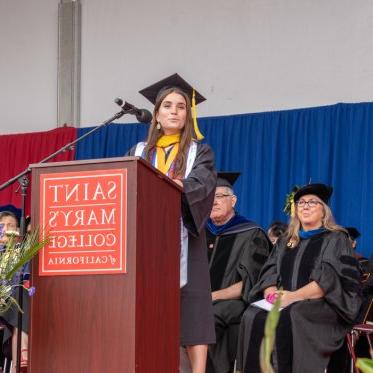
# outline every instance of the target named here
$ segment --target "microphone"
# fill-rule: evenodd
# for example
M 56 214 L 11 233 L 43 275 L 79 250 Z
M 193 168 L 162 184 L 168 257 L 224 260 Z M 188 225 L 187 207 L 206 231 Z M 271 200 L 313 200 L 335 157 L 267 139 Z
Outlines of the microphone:
M 150 123 L 152 119 L 152 115 L 151 112 L 146 109 L 140 109 L 131 104 L 127 102 L 123 102 L 122 98 L 117 97 L 114 101 L 116 104 L 120 106 L 125 113 L 131 114 L 135 115 L 137 120 L 141 123 Z

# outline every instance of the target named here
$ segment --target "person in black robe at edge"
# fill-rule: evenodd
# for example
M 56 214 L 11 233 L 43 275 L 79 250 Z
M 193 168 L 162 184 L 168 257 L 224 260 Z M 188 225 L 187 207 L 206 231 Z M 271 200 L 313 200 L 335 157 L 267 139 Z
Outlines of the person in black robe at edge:
M 15 362 L 17 354 L 17 345 L 18 307 L 13 304 L 5 313 L 1 315 L 1 321 L 6 324 L 7 328 L 4 329 L 3 344 L 11 343 L 12 366 L 11 373 L 16 373 L 16 366 Z M 0 243 L 1 249 L 4 249 L 8 240 L 7 232 L 10 233 L 19 232 L 19 223 L 21 215 L 21 210 L 10 204 L 8 205 L 0 206 L 0 225 L 4 228 L 0 238 Z M 27 290 L 23 289 L 23 308 L 21 347 L 21 368 L 24 369 L 28 363 L 28 340 L 29 318 L 29 307 L 30 303 Z M 29 279 L 30 267 L 28 263 L 23 269 L 25 282 Z M 18 288 L 15 288 L 13 296 L 14 296 L 18 302 Z M 19 274 L 15 274 L 14 283 L 19 283 Z
M 272 299 L 281 294 L 281 302 L 282 310 L 276 332 L 276 340 L 272 358 L 275 371 L 281 373 L 324 373 L 332 353 L 340 348 L 347 332 L 353 323 L 361 305 L 360 285 L 358 263 L 354 257 L 347 233 L 343 228 L 335 224 L 328 202 L 333 188 L 323 184 L 309 184 L 295 192 L 294 201 L 296 206 L 294 216 L 291 217 L 287 236 L 279 240 L 262 270 L 258 281 L 248 296 L 248 301 L 252 302 L 261 298 Z M 253 373 L 260 372 L 259 361 L 259 348 L 263 335 L 263 331 L 267 312 L 257 307 L 249 306 L 242 318 L 238 345 L 237 362 L 237 372 Z
M 257 280 L 260 270 L 267 258 L 272 246 L 264 230 L 255 223 L 236 213 L 235 208 L 237 198 L 234 194 L 232 186 L 240 174 L 219 172 L 213 207 L 206 228 L 213 306 L 215 320 L 216 344 L 209 346 L 207 373 L 227 373 L 233 371 L 236 352 L 238 333 L 238 328 L 242 314 L 246 307 L 241 295 L 251 289 Z
M 215 335 L 211 299 L 211 291 L 206 250 L 206 242 L 204 229 L 212 207 L 216 183 L 216 175 L 213 152 L 209 146 L 198 141 L 204 137 L 200 134 L 197 124 L 195 114 L 195 105 L 205 100 L 198 92 L 176 73 L 145 89 L 140 92 L 155 105 L 153 113 L 153 117 L 146 142 L 138 144 L 130 150 L 129 155 L 141 156 L 167 175 L 183 188 L 181 206 L 184 237 L 181 247 L 187 242 L 187 281 L 185 285 L 184 261 L 183 249 L 181 253 L 181 318 L 180 345 L 186 348 L 187 353 L 193 373 L 205 373 L 208 344 L 215 343 Z
M 362 286 L 363 304 L 359 314 L 354 324 L 361 324 L 367 322 L 373 322 L 373 304 L 372 306 L 373 298 L 373 258 L 368 259 L 358 252 L 358 239 L 361 235 L 358 229 L 354 227 L 346 227 L 354 250 L 354 254 L 359 263 L 362 280 Z M 365 357 L 370 358 L 370 347 L 367 338 L 361 337 L 357 339 L 355 347 L 355 353 L 357 357 Z M 345 348 L 345 359 L 347 360 L 347 364 L 345 364 L 345 370 L 340 369 L 337 373 L 348 372 L 350 359 L 348 359 L 349 355 L 346 346 Z M 335 369 L 332 373 L 337 372 Z
M 354 253 L 355 258 L 358 260 L 362 284 L 362 296 L 363 302 L 354 324 L 358 325 L 368 322 L 373 322 L 373 308 L 372 304 L 373 298 L 373 273 L 372 258 L 371 261 L 356 251 L 357 245 L 357 240 L 361 235 L 357 228 L 353 227 L 345 227 L 348 233 Z M 327 373 L 351 373 L 351 359 L 346 340 L 342 347 L 332 357 L 328 367 Z M 362 358 L 364 357 L 369 358 L 371 357 L 369 344 L 367 338 L 360 336 L 355 342 L 354 350 L 357 357 Z

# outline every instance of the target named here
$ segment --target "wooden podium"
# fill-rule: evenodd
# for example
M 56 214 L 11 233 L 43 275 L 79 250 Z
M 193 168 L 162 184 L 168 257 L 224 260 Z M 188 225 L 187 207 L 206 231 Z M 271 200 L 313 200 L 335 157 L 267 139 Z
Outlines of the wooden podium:
M 40 275 L 39 258 L 34 258 L 32 270 L 32 283 L 36 288 L 36 295 L 32 298 L 31 315 L 29 373 L 101 373 L 105 372 L 144 373 L 173 373 L 179 370 L 179 265 L 180 243 L 180 189 L 173 182 L 142 160 L 134 157 L 98 160 L 78 161 L 32 165 L 32 221 L 34 227 L 38 226 L 40 215 L 40 181 L 45 174 L 76 173 L 99 170 L 125 169 L 127 174 L 127 207 L 126 226 L 121 227 L 126 233 L 126 273 L 107 274 L 61 275 Z

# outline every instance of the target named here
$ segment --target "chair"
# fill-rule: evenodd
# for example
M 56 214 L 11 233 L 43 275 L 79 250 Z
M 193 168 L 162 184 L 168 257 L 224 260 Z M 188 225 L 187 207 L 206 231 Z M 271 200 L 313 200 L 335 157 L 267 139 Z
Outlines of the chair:
M 368 273 L 364 275 L 362 282 L 364 288 L 369 290 L 369 294 L 365 294 L 366 300 L 362 305 L 361 314 L 360 318 L 358 318 L 358 323 L 351 328 L 350 332 L 346 336 L 346 340 L 348 348 L 349 353 L 351 358 L 351 364 L 350 373 L 359 373 L 360 371 L 356 366 L 356 362 L 357 358 L 355 349 L 358 341 L 361 336 L 365 337 L 368 343 L 369 347 L 369 352 L 372 357 L 373 350 L 373 342 L 372 338 L 373 330 L 373 305 L 372 282 L 373 278 L 372 273 Z
M 351 358 L 351 373 L 359 373 L 360 371 L 356 366 L 356 361 L 357 359 L 355 351 L 355 347 L 358 340 L 361 336 L 365 336 L 368 342 L 370 351 L 373 351 L 372 343 L 371 334 L 373 334 L 373 324 L 368 324 L 364 323 L 364 324 L 355 325 L 350 332 L 346 337 L 349 351 Z

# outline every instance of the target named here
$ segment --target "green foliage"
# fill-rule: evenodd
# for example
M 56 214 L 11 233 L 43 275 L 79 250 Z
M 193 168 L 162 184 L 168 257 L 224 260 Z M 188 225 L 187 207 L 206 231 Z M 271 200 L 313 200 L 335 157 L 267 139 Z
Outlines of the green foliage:
M 357 360 L 356 367 L 360 369 L 363 373 L 373 373 L 373 360 L 368 358 L 358 358 Z
M 12 237 L 7 247 L 5 254 L 8 253 L 10 259 L 6 263 L 5 279 L 10 280 L 17 271 L 34 257 L 40 249 L 44 247 L 50 240 L 47 238 L 39 242 L 39 231 L 34 231 L 29 234 L 18 244 Z M 2 261 L 0 259 L 0 270 L 3 269 L 1 265 Z M 3 274 L 1 271 L 1 278 Z
M 284 213 L 285 213 L 289 216 L 291 216 L 293 212 L 292 210 L 294 209 L 294 197 L 295 193 L 301 188 L 297 185 L 295 185 L 292 189 L 292 191 L 288 194 L 287 194 L 285 202 L 283 209 Z
M 14 289 L 20 285 L 14 282 L 13 278 L 18 271 L 37 254 L 37 252 L 47 244 L 49 240 L 48 238 L 39 242 L 39 233 L 37 229 L 21 239 L 15 234 L 8 235 L 8 240 L 3 252 L 0 253 L 0 314 L 6 312 L 14 303 L 19 309 L 19 307 L 16 301 L 12 296 Z
M 274 373 L 274 370 L 271 364 L 271 356 L 273 349 L 275 341 L 276 330 L 280 315 L 281 296 L 279 296 L 274 304 L 272 309 L 268 314 L 265 325 L 264 334 L 260 349 L 260 365 L 262 373 Z

